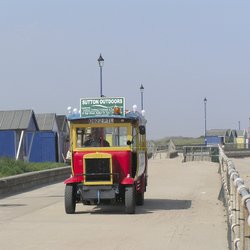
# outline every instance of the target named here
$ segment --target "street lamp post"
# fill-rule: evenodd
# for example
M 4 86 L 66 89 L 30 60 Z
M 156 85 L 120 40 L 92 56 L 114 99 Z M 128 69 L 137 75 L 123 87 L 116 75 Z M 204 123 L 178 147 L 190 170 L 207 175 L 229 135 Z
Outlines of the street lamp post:
M 206 109 L 207 99 L 205 96 L 204 101 L 204 107 L 205 121 L 205 132 L 204 130 L 205 134 L 204 132 L 205 137 L 205 141 L 206 143 L 207 130 L 207 126 L 206 122 L 207 124 L 206 117 L 207 119 L 206 114 Z
M 141 84 L 140 88 L 141 96 L 141 110 L 143 110 L 143 98 L 144 88 L 142 84 Z
M 98 61 L 98 62 L 100 69 L 100 96 L 103 97 L 102 86 L 102 68 L 104 64 L 104 60 L 101 54 L 100 55 L 97 61 Z

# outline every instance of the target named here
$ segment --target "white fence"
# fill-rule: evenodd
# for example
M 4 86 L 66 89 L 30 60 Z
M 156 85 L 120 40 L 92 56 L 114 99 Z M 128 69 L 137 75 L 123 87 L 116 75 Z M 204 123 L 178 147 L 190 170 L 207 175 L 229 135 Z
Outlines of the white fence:
M 226 156 L 222 148 L 219 146 L 219 169 L 221 176 L 222 184 L 222 188 L 220 194 L 220 198 L 222 198 L 227 211 L 228 230 L 228 234 L 229 248 L 235 250 L 245 250 L 250 249 L 250 197 L 249 188 L 244 185 L 244 181 L 240 178 L 239 174 L 236 169 L 233 162 Z

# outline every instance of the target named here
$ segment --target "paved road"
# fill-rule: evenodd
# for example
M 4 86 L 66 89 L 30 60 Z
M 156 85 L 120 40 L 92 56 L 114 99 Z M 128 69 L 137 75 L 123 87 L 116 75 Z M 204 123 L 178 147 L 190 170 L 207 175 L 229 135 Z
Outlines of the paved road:
M 173 159 L 154 159 L 149 161 L 149 172 L 150 176 L 148 190 L 145 196 L 145 205 L 137 208 L 137 213 L 133 215 L 123 214 L 123 208 L 119 206 L 111 207 L 100 207 L 78 205 L 76 214 L 67 216 L 64 212 L 64 203 L 63 199 L 64 187 L 62 183 L 46 187 L 0 200 L 0 249 L 33 249 L 49 249 L 53 250 L 74 249 L 91 249 L 138 250 L 143 249 L 194 250 L 227 250 L 226 216 L 222 204 L 217 199 L 220 188 L 220 179 L 217 172 L 218 164 L 205 162 L 181 163 L 182 158 Z

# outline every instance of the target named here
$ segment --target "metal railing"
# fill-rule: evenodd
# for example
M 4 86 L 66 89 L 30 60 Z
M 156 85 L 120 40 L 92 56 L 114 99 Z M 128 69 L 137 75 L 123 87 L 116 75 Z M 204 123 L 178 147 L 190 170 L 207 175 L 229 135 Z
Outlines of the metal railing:
M 183 149 L 183 162 L 192 161 L 206 161 L 219 162 L 219 154 L 218 147 L 216 146 L 184 146 Z
M 228 234 L 229 249 L 238 250 L 245 250 L 250 249 L 250 197 L 249 188 L 244 185 L 244 181 L 240 178 L 239 174 L 236 169 L 233 162 L 226 156 L 222 148 L 219 146 L 219 171 L 221 175 L 222 186 L 219 198 L 223 200 L 224 205 L 227 210 Z

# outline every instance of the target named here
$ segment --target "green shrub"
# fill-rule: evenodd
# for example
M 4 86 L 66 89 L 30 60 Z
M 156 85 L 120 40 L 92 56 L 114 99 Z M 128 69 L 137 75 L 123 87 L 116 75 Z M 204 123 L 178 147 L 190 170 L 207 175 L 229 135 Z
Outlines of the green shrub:
M 0 158 L 0 178 L 3 177 L 11 176 L 29 172 L 38 171 L 55 168 L 65 166 L 65 164 L 63 163 L 46 162 L 40 163 L 31 163 L 25 162 L 21 160 L 15 160 L 11 158 L 3 157 L 5 158 Z

